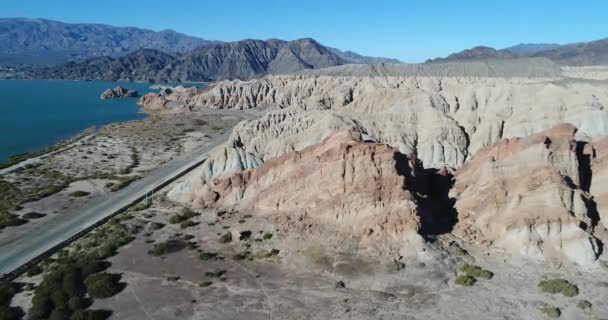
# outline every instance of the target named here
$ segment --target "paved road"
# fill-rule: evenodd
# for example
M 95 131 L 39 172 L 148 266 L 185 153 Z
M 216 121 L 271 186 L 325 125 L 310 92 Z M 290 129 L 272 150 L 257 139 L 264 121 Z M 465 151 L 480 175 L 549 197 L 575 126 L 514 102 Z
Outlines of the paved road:
M 191 156 L 171 161 L 159 168 L 154 170 L 144 177 L 124 189 L 92 201 L 82 207 L 56 215 L 47 222 L 37 225 L 35 229 L 27 231 L 27 234 L 4 235 L 0 242 L 0 274 L 6 274 L 15 270 L 93 225 L 144 196 L 156 187 L 160 186 L 180 175 L 204 161 L 211 150 L 223 143 L 228 139 L 230 132 L 219 135 L 209 144 L 190 153 Z

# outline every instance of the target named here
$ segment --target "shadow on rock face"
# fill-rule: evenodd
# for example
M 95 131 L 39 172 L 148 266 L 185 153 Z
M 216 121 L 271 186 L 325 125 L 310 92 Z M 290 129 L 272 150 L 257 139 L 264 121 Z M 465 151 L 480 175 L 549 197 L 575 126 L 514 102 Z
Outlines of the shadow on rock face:
M 396 167 L 398 174 L 404 176 L 406 182 L 404 188 L 410 191 L 414 194 L 418 207 L 418 214 L 420 218 L 420 234 L 427 239 L 431 239 L 435 236 L 451 232 L 454 226 L 457 222 L 457 212 L 454 206 L 455 200 L 449 197 L 449 192 L 453 185 L 453 175 L 445 169 L 423 168 L 419 162 L 410 160 L 407 156 L 399 153 L 395 153 Z

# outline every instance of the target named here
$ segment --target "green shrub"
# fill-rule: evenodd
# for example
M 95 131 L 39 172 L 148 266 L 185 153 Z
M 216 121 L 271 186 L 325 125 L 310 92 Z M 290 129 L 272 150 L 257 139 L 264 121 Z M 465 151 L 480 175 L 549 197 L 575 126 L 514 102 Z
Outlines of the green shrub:
M 271 233 L 266 233 L 263 235 L 263 239 L 266 240 L 268 240 L 272 238 L 273 236 L 273 234 Z
M 40 274 L 44 271 L 43 270 L 40 266 L 37 265 L 28 270 L 26 274 L 28 277 L 32 277 Z
M 15 307 L 3 306 L 0 305 L 0 320 L 20 320 L 22 317 L 22 313 L 21 309 Z
M 201 282 L 199 285 L 199 287 L 207 287 L 213 284 L 213 282 L 209 281 L 203 281 L 205 282 Z
M 538 285 L 541 289 L 544 292 L 552 294 L 556 294 L 560 293 L 567 297 L 573 297 L 578 295 L 579 291 L 578 287 L 566 280 L 562 279 L 551 279 L 549 280 L 542 280 Z
M 542 313 L 549 318 L 559 318 L 561 314 L 561 310 L 559 308 L 550 306 L 546 306 L 541 309 Z
M 85 283 L 87 291 L 91 297 L 100 299 L 107 298 L 113 296 L 121 291 L 124 287 L 124 285 L 120 283 L 120 278 L 121 278 L 119 274 L 110 274 L 105 272 L 103 273 L 98 273 L 90 275 L 86 278 Z
M 9 306 L 11 301 L 13 297 L 18 291 L 18 285 L 12 282 L 8 281 L 3 281 L 1 282 L 0 283 L 0 305 L 3 306 Z
M 187 247 L 187 243 L 180 239 L 171 239 L 166 241 L 155 244 L 148 252 L 150 254 L 155 256 L 159 256 L 171 253 L 177 252 Z
M 72 311 L 76 311 L 81 309 L 85 309 L 91 303 L 84 298 L 80 296 L 72 296 L 68 301 L 68 306 Z
M 54 308 L 49 317 L 49 320 L 62 320 L 69 319 L 70 315 L 71 315 L 70 311 L 64 308 Z
M 476 278 L 486 279 L 487 280 L 492 278 L 494 274 L 491 272 L 487 270 L 485 270 L 480 267 L 475 265 L 465 264 L 459 269 L 466 274 L 465 275 Z
M 461 275 L 455 279 L 455 284 L 463 286 L 472 286 L 478 281 L 473 277 L 465 275 Z
M 70 194 L 70 196 L 77 197 L 84 197 L 90 195 L 90 193 L 85 191 L 75 191 Z
M 592 308 L 592 303 L 587 300 L 581 300 L 577 303 L 577 307 L 582 310 L 587 310 Z

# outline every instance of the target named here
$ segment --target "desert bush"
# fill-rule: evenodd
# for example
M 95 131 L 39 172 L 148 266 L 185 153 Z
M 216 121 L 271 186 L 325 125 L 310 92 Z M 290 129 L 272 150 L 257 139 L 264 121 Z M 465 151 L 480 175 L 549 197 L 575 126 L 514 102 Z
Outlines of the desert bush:
M 210 252 L 201 251 L 199 256 L 201 260 L 206 260 L 217 259 L 218 257 L 218 253 Z
M 541 309 L 542 313 L 549 318 L 559 318 L 561 314 L 561 310 L 559 308 L 550 306 L 546 306 Z
M 9 306 L 13 297 L 18 291 L 18 285 L 12 282 L 8 281 L 4 281 L 0 282 L 0 305 L 3 306 Z
M 70 194 L 70 196 L 77 197 L 84 197 L 90 195 L 90 193 L 85 191 L 75 191 Z
M 485 270 L 480 267 L 475 265 L 465 264 L 459 269 L 466 274 L 465 275 L 476 278 L 487 279 L 485 280 L 490 279 L 495 275 L 491 272 L 487 270 Z
M 230 232 L 226 232 L 220 236 L 219 241 L 221 243 L 228 243 L 232 241 L 232 233 Z
M 544 292 L 552 294 L 556 294 L 560 293 L 567 297 L 573 297 L 578 295 L 579 291 L 578 287 L 568 281 L 564 279 L 551 279 L 549 280 L 542 280 L 538 285 L 541 289 Z
M 180 227 L 181 229 L 185 229 L 189 227 L 196 226 L 198 223 L 191 220 L 185 220 L 180 223 Z
M 587 300 L 581 300 L 577 303 L 577 307 L 582 310 L 587 310 L 592 308 L 592 303 Z
M 113 296 L 121 291 L 124 287 L 124 285 L 120 283 L 120 278 L 121 278 L 119 274 L 101 273 L 97 273 L 91 275 L 86 278 L 85 283 L 88 292 L 91 297 L 96 298 L 107 298 Z
M 205 276 L 210 277 L 214 277 L 218 278 L 223 276 L 227 271 L 225 270 L 216 270 L 218 271 L 210 272 L 205 272 Z
M 166 241 L 155 244 L 148 252 L 150 254 L 155 256 L 159 256 L 171 253 L 177 252 L 187 247 L 187 243 L 180 239 L 171 239 Z
M 38 219 L 43 217 L 47 215 L 41 213 L 35 212 L 29 212 L 22 215 L 23 220 L 24 219 L 29 219 L 27 220 L 34 219 Z
M 461 275 L 455 279 L 455 284 L 463 286 L 473 286 L 477 281 L 475 278 L 467 275 Z
M 266 233 L 263 235 L 263 239 L 266 240 L 268 240 L 272 238 L 273 236 L 273 234 L 271 233 Z
M 20 320 L 22 317 L 22 313 L 21 309 L 14 307 L 4 306 L 0 306 L 0 320 Z
M 204 281 L 200 283 L 199 286 L 200 287 L 207 287 L 213 284 L 213 282 L 209 281 Z
M 29 277 L 32 277 L 40 274 L 44 271 L 43 270 L 40 266 L 37 265 L 28 270 L 26 275 Z
M 250 238 L 252 234 L 252 232 L 248 230 L 240 232 L 240 235 L 239 240 L 244 241 L 242 240 L 246 240 Z
M 182 223 L 181 222 L 191 219 L 196 216 L 197 216 L 201 214 L 195 212 L 188 209 L 184 209 L 181 213 L 173 215 L 168 221 L 172 224 Z

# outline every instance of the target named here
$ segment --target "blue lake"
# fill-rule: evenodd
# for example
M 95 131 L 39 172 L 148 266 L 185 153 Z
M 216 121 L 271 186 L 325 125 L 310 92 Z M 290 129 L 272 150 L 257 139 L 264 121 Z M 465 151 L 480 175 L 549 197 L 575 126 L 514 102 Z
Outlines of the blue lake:
M 102 100 L 98 97 L 105 90 L 119 85 L 129 89 L 137 90 L 140 95 L 153 91 L 147 83 L 86 82 L 72 81 L 22 81 L 0 80 L 0 161 L 4 161 L 12 155 L 41 149 L 63 139 L 68 138 L 91 126 L 98 126 L 111 123 L 146 118 L 145 114 L 139 112 L 136 98 Z

